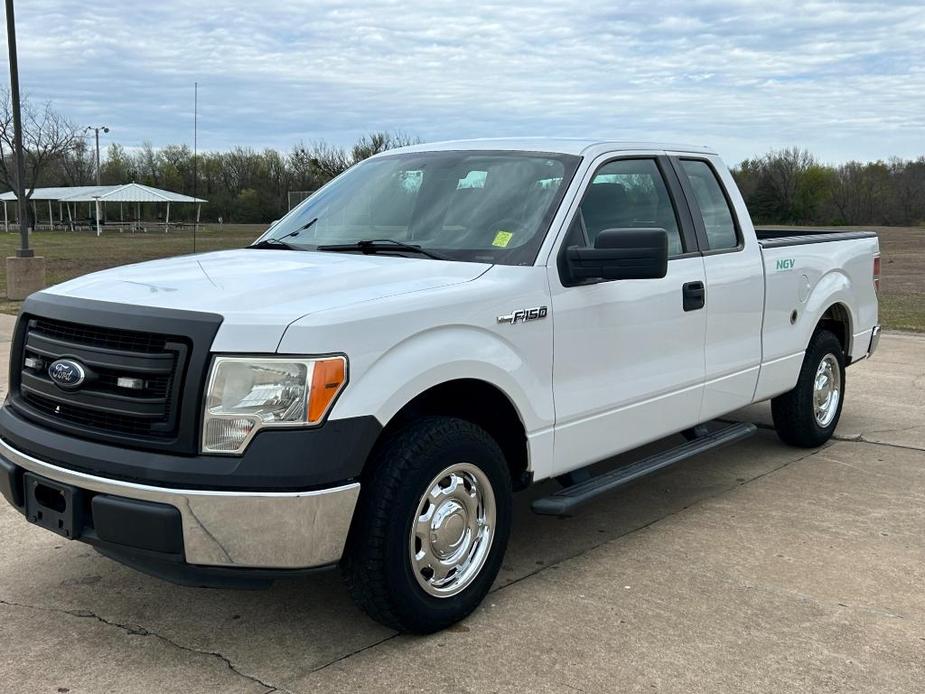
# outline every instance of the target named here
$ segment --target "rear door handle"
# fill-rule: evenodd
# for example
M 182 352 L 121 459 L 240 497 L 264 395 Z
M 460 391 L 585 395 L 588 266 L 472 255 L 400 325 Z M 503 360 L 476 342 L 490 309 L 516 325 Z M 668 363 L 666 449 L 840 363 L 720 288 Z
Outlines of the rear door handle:
M 683 304 L 684 311 L 690 311 L 702 309 L 705 304 L 705 287 L 703 282 L 699 281 L 685 283 L 682 288 Z

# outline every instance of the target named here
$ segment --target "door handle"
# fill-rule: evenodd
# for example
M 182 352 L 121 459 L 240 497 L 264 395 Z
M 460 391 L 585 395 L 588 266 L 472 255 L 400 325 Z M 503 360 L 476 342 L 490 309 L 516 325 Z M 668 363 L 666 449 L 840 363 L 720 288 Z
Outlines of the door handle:
M 690 311 L 702 309 L 705 304 L 705 287 L 703 282 L 699 281 L 685 283 L 682 288 L 683 304 L 684 311 Z

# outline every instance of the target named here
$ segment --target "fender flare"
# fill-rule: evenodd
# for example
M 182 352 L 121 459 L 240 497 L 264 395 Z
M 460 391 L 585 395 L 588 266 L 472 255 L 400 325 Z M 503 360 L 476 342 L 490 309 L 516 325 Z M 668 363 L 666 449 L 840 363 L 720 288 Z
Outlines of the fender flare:
M 858 321 L 852 304 L 853 288 L 850 279 L 845 272 L 839 269 L 834 269 L 822 276 L 813 288 L 806 302 L 805 312 L 808 318 L 804 323 L 808 330 L 804 329 L 802 343 L 805 349 L 817 327 L 825 314 L 834 306 L 840 306 L 847 317 L 848 321 L 846 356 L 852 354 L 853 330 Z

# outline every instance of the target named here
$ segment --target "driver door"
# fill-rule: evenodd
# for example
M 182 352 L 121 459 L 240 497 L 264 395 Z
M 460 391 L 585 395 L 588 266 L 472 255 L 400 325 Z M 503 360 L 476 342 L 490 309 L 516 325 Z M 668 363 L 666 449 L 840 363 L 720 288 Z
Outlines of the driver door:
M 567 246 L 593 246 L 597 235 L 605 229 L 652 227 L 666 229 L 669 239 L 668 275 L 659 279 L 594 281 L 567 287 L 559 262 L 548 265 L 554 328 L 555 474 L 572 470 L 697 424 L 704 390 L 706 313 L 703 306 L 705 276 L 703 260 L 697 249 L 693 228 L 676 176 L 666 158 L 657 156 L 603 158 L 586 179 L 567 234 L 555 252 L 560 259 Z

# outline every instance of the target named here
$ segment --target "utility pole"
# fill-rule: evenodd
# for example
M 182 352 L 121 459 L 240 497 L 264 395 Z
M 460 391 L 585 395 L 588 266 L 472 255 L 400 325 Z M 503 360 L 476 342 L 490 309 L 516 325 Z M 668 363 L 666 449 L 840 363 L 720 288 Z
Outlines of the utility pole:
M 198 177 L 197 164 L 198 126 L 198 81 L 194 83 L 194 135 L 193 158 L 193 194 L 194 200 L 197 196 L 197 189 Z M 197 207 L 196 218 L 193 230 L 193 252 L 196 253 L 196 239 L 199 221 L 199 203 L 197 202 Z
M 16 257 L 34 257 L 34 252 L 29 246 L 29 235 L 26 217 L 25 188 L 25 173 L 22 137 L 21 111 L 18 72 L 18 67 L 13 0 L 5 0 L 10 71 L 11 91 L 14 131 L 14 155 L 16 163 L 16 195 L 21 237 L 21 248 L 16 251 Z
M 21 247 L 16 250 L 16 256 L 6 257 L 6 274 L 7 298 L 11 300 L 22 300 L 32 293 L 44 288 L 46 276 L 45 258 L 36 256 L 30 246 L 29 232 L 26 219 L 25 182 L 25 170 L 23 144 L 21 111 L 13 0 L 5 0 L 5 5 L 9 56 L 14 133 L 14 155 L 16 162 L 16 195 L 21 237 Z
M 95 132 L 96 156 L 96 185 L 101 186 L 101 175 L 100 152 L 99 136 L 101 130 L 105 133 L 107 133 L 111 130 L 105 126 L 87 126 L 84 131 L 86 133 L 92 130 Z

